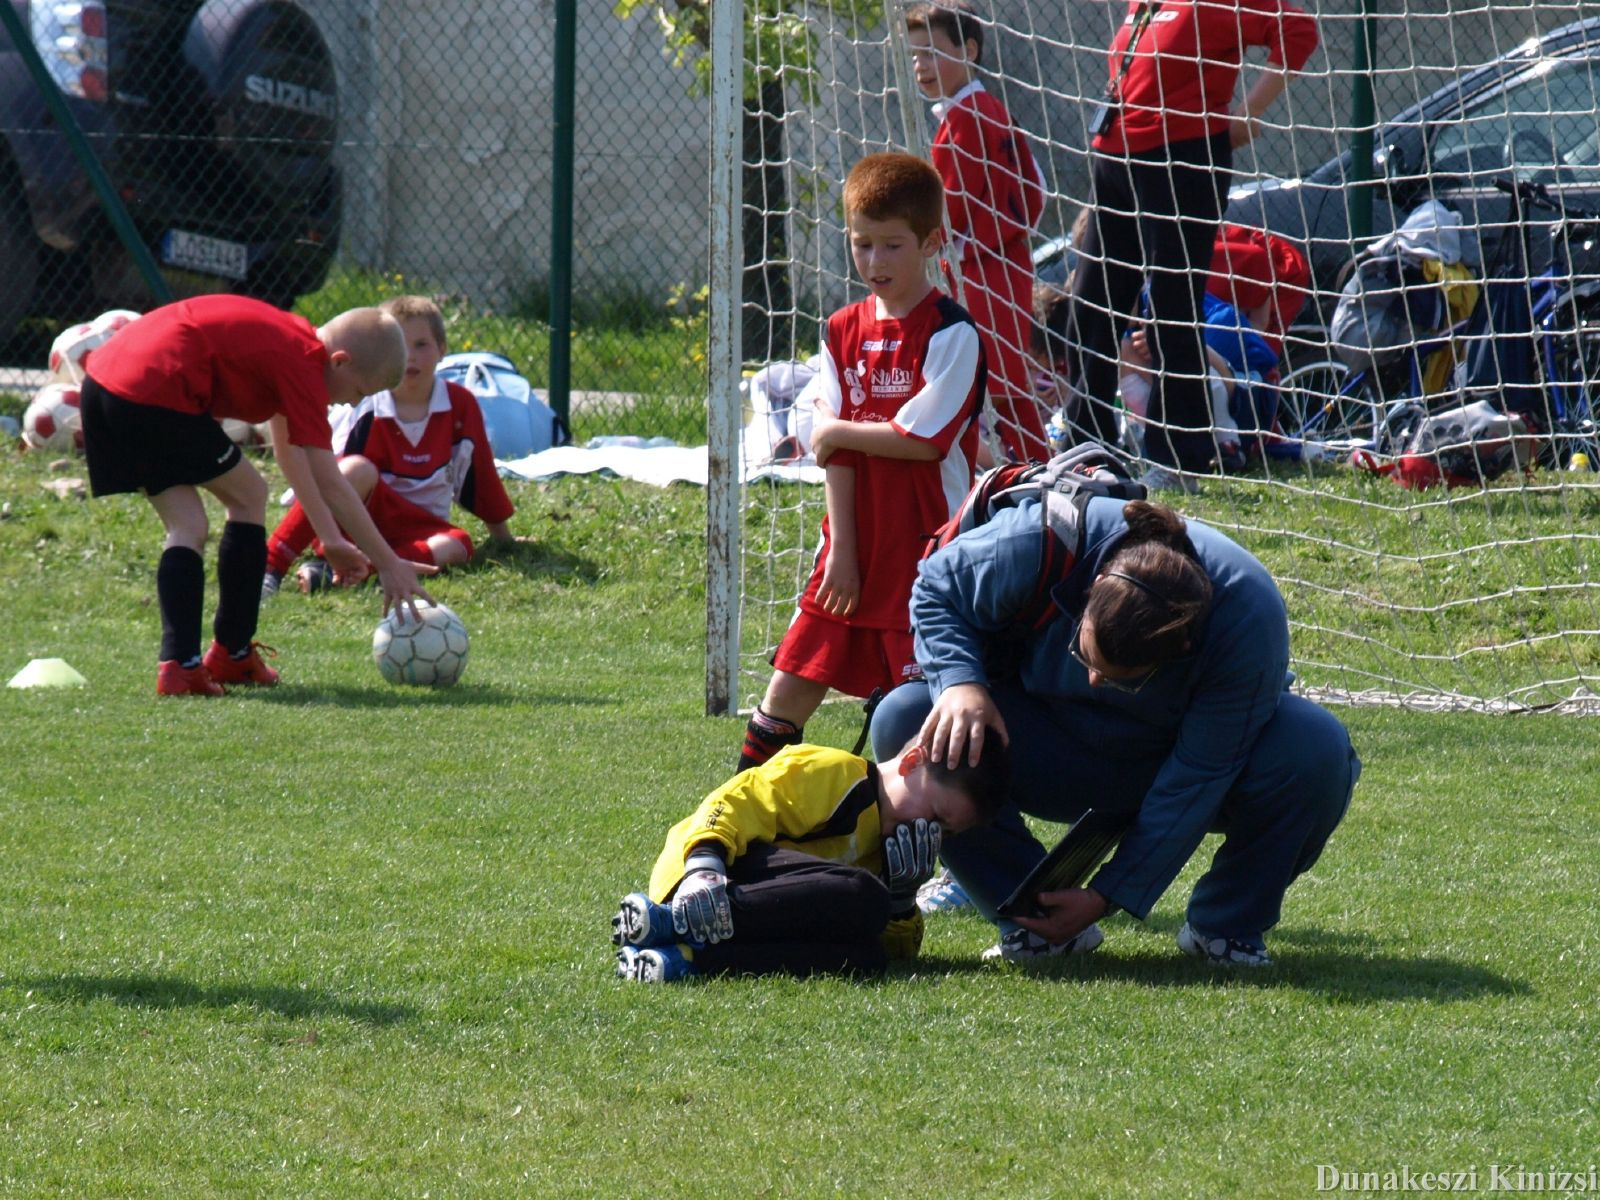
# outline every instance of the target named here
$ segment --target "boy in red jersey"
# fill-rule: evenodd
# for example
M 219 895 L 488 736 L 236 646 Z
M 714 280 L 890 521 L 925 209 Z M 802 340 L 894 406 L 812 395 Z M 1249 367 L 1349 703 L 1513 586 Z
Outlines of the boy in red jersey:
M 143 491 L 166 527 L 165 547 L 157 569 L 157 595 L 163 629 L 157 679 L 157 695 L 222 695 L 222 683 L 276 684 L 279 674 L 262 661 L 254 641 L 265 558 L 267 483 L 222 430 L 221 418 L 270 423 L 274 455 L 325 541 L 330 561 L 346 572 L 378 571 L 387 609 L 428 595 L 418 582 L 418 569 L 398 557 L 382 539 L 333 458 L 327 412 L 330 403 L 349 403 L 400 378 L 406 355 L 399 323 L 375 308 L 350 309 L 316 330 L 306 320 L 259 301 L 233 295 L 210 295 L 166 305 L 149 313 L 88 355 L 82 398 L 84 446 L 93 495 Z M 200 642 L 204 587 L 203 549 L 209 528 L 199 489 L 210 491 L 225 506 L 227 519 L 217 547 L 219 596 L 210 648 L 202 660 Z
M 399 386 L 364 398 L 338 424 L 334 439 L 341 472 L 366 504 L 371 518 L 390 547 L 403 559 L 442 567 L 468 561 L 474 552 L 470 534 L 450 522 L 451 504 L 456 502 L 483 521 L 495 542 L 513 541 L 506 523 L 515 510 L 498 475 L 480 408 L 469 390 L 437 379 L 434 372 L 447 347 L 443 315 L 432 301 L 422 296 L 403 296 L 385 302 L 380 308 L 400 322 L 409 352 L 404 377 Z M 302 506 L 297 501 L 270 536 L 262 598 L 276 593 L 287 570 L 316 536 Z M 309 563 L 300 572 L 303 590 L 315 590 L 323 576 Z M 340 575 L 339 583 L 357 583 L 355 576 Z
M 802 741 L 803 726 L 831 687 L 861 698 L 917 676 L 907 609 L 911 586 L 927 539 L 950 518 L 971 484 L 985 380 L 983 348 L 970 315 L 929 283 L 926 268 L 940 246 L 944 185 L 925 161 L 906 154 L 876 154 L 858 162 L 845 183 L 844 202 L 853 262 L 872 295 L 833 314 L 827 322 L 821 371 L 797 403 L 813 401 L 817 414 L 810 445 L 826 472 L 826 505 L 821 549 L 791 625 L 773 657 L 774 675 L 748 726 L 739 769 L 763 763 L 782 746 Z
M 933 109 L 940 122 L 931 147 L 931 159 L 945 183 L 951 228 L 959 260 L 964 302 L 984 336 L 991 377 L 990 390 L 1000 437 L 1015 461 L 1044 460 L 1050 455 L 1027 357 L 1034 276 L 1029 239 L 1045 205 L 1043 177 L 1026 141 L 1000 100 L 986 91 L 975 75 L 982 56 L 984 29 L 975 11 L 963 0 L 916 4 L 905 15 L 915 78 L 924 95 L 937 101 Z

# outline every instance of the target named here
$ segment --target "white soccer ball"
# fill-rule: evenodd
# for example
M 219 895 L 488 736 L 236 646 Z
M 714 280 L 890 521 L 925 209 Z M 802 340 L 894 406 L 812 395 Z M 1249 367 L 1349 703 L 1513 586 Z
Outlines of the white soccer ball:
M 75 386 L 51 382 L 38 391 L 23 413 L 22 437 L 30 450 L 59 451 L 82 450 L 82 428 L 79 389 Z
M 469 642 L 467 632 L 458 615 L 448 607 L 417 600 L 418 619 L 413 620 L 405 607 L 396 608 L 384 616 L 373 636 L 373 657 L 385 679 L 392 683 L 442 687 L 454 685 L 464 672 L 468 656 Z
M 73 325 L 58 335 L 52 343 L 49 358 L 49 369 L 55 382 L 79 385 L 85 378 L 83 360 L 88 353 L 103 344 L 133 321 L 139 318 L 140 314 L 131 310 L 109 310 L 89 322 Z

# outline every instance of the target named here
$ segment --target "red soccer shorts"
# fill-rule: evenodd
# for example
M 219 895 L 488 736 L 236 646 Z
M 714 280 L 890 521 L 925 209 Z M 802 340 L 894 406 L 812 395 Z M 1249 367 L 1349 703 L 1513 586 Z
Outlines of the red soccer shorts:
M 886 692 L 920 674 L 915 659 L 911 632 L 858 627 L 802 610 L 795 617 L 773 657 L 772 665 L 779 670 L 865 699 L 877 687 Z

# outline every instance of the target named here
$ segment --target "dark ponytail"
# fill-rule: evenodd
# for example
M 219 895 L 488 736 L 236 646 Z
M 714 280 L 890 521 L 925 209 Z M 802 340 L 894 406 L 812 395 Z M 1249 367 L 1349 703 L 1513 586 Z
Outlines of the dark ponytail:
M 1192 649 L 1192 634 L 1211 608 L 1212 584 L 1188 535 L 1184 519 L 1172 508 L 1144 501 L 1130 501 L 1122 510 L 1129 532 L 1093 584 L 1083 618 L 1093 625 L 1095 644 L 1103 660 L 1115 666 L 1133 668 L 1155 665 L 1183 656 Z

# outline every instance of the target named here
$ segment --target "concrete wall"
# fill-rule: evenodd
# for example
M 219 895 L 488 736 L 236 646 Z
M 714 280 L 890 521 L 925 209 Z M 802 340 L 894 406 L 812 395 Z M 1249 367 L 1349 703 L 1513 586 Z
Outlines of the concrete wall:
M 324 29 L 340 63 L 347 198 L 346 256 L 358 264 L 432 281 L 499 304 L 540 287 L 548 271 L 554 10 L 549 0 L 483 0 L 472 6 L 408 0 L 302 0 Z M 629 286 L 662 299 L 670 285 L 704 281 L 707 195 L 707 102 L 690 94 L 690 73 L 666 62 L 653 21 L 616 19 L 607 0 L 580 0 L 578 34 L 574 275 L 579 289 Z M 1051 3 L 992 0 L 996 23 L 985 62 L 1010 77 L 1000 90 L 1019 122 L 1046 144 L 1046 170 L 1059 199 L 1045 219 L 1045 233 L 1065 227 L 1084 192 L 1084 97 L 1096 94 L 1105 76 L 1104 49 L 1123 6 L 1110 0 Z M 890 46 L 882 31 L 842 31 L 824 41 L 816 108 L 791 115 L 786 127 L 798 183 L 819 183 L 824 193 L 792 229 L 796 257 L 812 264 L 799 289 L 824 309 L 844 293 L 846 267 L 831 188 L 857 156 L 903 139 Z M 1411 0 L 1415 15 L 1381 17 L 1377 114 L 1388 117 L 1453 77 L 1456 63 L 1484 62 L 1538 32 L 1600 11 L 1598 0 L 1568 6 L 1501 1 L 1486 13 L 1478 0 Z M 1359 0 L 1321 5 L 1322 48 L 1270 117 L 1277 125 L 1237 165 L 1245 171 L 1291 175 L 1336 154 L 1351 107 L 1349 73 Z

